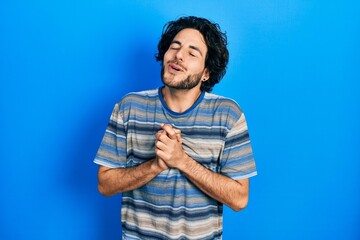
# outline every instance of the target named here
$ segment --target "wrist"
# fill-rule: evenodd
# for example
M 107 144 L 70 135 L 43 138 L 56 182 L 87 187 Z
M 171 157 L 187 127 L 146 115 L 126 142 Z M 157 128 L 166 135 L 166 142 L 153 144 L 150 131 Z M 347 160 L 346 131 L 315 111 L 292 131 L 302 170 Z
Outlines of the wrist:
M 178 168 L 181 172 L 187 172 L 185 171 L 191 168 L 191 165 L 194 161 L 191 157 L 186 154 L 185 155 L 183 159 L 183 161 L 181 161 L 181 163 Z
M 164 161 L 163 161 L 157 157 L 153 159 L 151 163 L 150 167 L 154 173 L 155 172 L 157 174 L 167 169 L 168 168 Z

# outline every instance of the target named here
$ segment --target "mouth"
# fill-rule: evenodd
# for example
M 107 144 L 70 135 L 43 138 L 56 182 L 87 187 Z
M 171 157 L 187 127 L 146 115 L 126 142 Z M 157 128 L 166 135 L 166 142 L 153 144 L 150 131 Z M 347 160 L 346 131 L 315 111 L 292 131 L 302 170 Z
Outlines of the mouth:
M 169 70 L 176 72 L 184 72 L 185 70 L 183 67 L 175 63 L 169 63 L 168 66 Z

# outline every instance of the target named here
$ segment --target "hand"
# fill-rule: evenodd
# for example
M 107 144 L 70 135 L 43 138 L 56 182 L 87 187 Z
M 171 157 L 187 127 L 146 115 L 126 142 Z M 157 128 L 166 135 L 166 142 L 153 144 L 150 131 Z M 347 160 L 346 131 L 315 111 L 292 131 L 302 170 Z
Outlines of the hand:
M 160 169 L 162 170 L 160 171 L 163 171 L 167 169 L 168 169 L 168 167 L 164 161 L 157 156 L 156 156 L 154 160 L 154 164 L 156 164 L 156 167 Z
M 165 132 L 168 136 L 169 138 L 174 139 L 176 136 L 176 138 L 178 141 L 178 142 L 182 143 L 181 132 L 181 130 L 177 129 L 170 125 L 166 124 L 162 124 L 161 126 L 162 128 L 163 129 L 158 132 L 164 133 Z
M 186 159 L 187 155 L 183 149 L 182 144 L 181 131 L 172 127 L 172 126 L 167 124 L 163 124 L 161 129 L 156 135 L 155 152 L 157 157 L 164 162 L 167 166 L 180 169 L 182 165 Z

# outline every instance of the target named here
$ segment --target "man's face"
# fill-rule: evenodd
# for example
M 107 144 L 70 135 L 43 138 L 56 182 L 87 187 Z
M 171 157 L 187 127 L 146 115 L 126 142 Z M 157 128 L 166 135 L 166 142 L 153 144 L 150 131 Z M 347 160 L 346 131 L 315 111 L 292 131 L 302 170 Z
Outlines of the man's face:
M 201 80 L 208 80 L 209 76 L 208 70 L 205 67 L 205 60 L 207 52 L 207 47 L 204 39 L 202 35 L 198 30 L 187 28 L 179 32 L 174 38 L 164 56 L 162 71 L 162 80 L 165 85 L 171 88 L 180 89 L 191 89 L 195 87 L 201 88 Z

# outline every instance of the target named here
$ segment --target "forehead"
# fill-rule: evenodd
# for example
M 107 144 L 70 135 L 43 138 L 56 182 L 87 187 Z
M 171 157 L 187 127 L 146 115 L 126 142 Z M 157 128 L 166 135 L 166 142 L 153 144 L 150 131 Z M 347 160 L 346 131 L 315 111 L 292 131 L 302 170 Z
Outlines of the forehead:
M 186 28 L 177 33 L 174 38 L 173 41 L 177 41 L 181 43 L 181 45 L 190 46 L 194 46 L 199 48 L 203 50 L 207 50 L 207 46 L 205 42 L 205 40 L 203 36 L 198 30 L 189 28 Z

